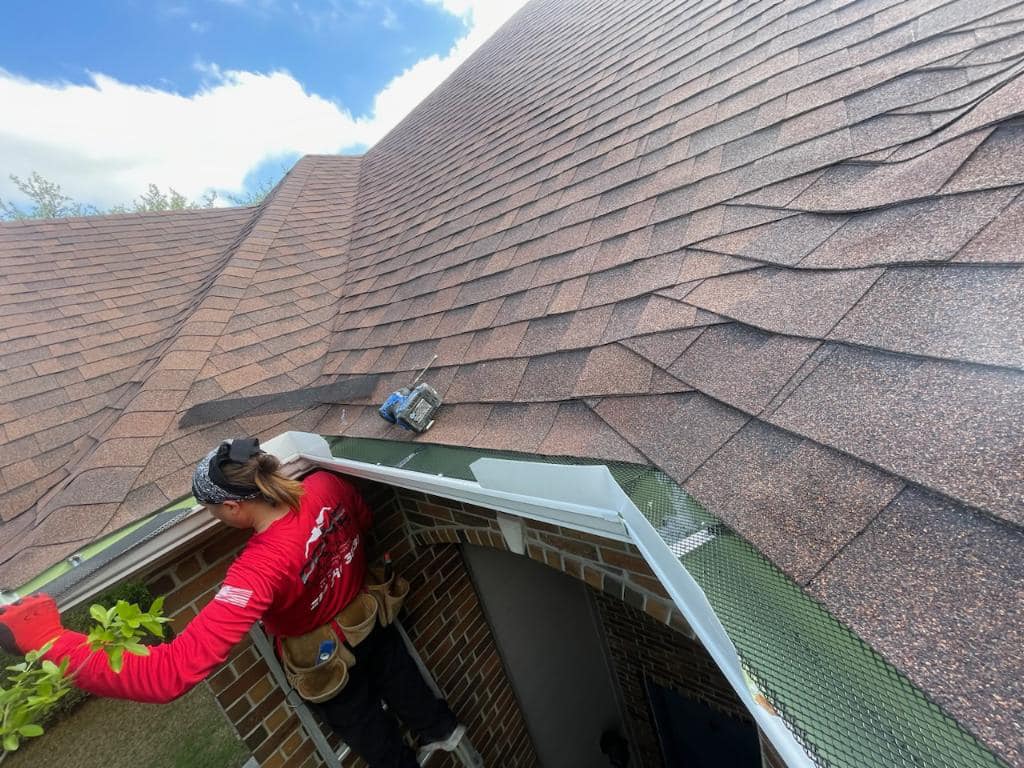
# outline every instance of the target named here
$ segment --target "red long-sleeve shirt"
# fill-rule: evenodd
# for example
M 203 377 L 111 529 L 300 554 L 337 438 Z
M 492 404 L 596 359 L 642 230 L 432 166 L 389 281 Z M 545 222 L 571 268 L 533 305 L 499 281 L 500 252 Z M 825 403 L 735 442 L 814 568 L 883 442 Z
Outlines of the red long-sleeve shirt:
M 149 656 L 126 655 L 121 673 L 113 673 L 104 652 L 91 653 L 82 634 L 65 630 L 47 655 L 54 662 L 69 656 L 76 686 L 99 695 L 148 702 L 167 702 L 184 694 L 227 658 L 231 650 L 260 618 L 269 633 L 280 637 L 301 635 L 330 621 L 363 588 L 366 566 L 362 535 L 370 526 L 371 514 L 352 484 L 327 471 L 315 471 L 302 481 L 305 491 L 299 507 L 252 536 L 228 570 L 221 589 L 172 642 L 151 647 Z

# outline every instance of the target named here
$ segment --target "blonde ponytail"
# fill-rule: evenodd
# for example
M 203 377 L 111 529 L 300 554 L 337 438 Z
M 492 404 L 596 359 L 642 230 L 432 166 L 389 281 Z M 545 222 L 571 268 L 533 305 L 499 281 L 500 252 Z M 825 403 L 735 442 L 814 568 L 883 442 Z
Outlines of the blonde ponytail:
M 290 509 L 297 509 L 304 491 L 302 484 L 298 481 L 287 478 L 279 472 L 280 463 L 276 457 L 266 453 L 259 453 L 243 463 L 226 464 L 221 468 L 227 479 L 234 484 L 255 487 L 266 501 L 275 507 L 281 505 Z

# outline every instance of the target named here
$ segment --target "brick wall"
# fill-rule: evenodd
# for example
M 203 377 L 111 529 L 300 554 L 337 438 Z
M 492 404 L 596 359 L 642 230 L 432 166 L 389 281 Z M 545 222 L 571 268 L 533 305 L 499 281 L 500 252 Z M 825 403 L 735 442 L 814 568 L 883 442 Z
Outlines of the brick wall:
M 525 543 L 529 557 L 583 581 L 596 590 L 622 601 L 644 612 L 656 621 L 693 638 L 693 633 L 635 546 L 631 544 L 539 522 L 529 521 L 525 523 Z M 498 525 L 496 512 L 454 501 L 398 490 L 398 498 L 407 519 L 412 540 L 420 544 L 439 543 L 465 543 L 502 548 L 506 546 Z
M 362 484 L 364 496 L 374 500 L 376 541 L 373 545 L 377 552 L 390 551 L 398 569 L 410 582 L 411 587 L 402 623 L 452 709 L 468 729 L 470 739 L 488 766 L 507 768 L 532 768 L 537 762 L 519 705 L 508 681 L 495 643 L 459 548 L 451 543 L 430 542 L 411 538 L 403 508 L 417 501 L 427 503 L 427 497 L 406 492 L 401 506 L 392 489 L 373 484 Z M 431 762 L 431 768 L 454 768 L 456 761 L 450 755 L 440 755 Z

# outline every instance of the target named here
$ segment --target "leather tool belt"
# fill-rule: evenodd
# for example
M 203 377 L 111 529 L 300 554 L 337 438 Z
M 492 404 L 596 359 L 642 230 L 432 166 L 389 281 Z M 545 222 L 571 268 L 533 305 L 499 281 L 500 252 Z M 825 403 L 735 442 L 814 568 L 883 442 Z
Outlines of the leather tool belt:
M 365 640 L 377 625 L 388 626 L 395 620 L 409 591 L 409 582 L 396 574 L 385 580 L 383 566 L 368 567 L 364 589 L 328 623 L 300 636 L 279 638 L 277 647 L 287 679 L 302 699 L 316 703 L 327 701 L 341 691 L 349 681 L 349 669 L 357 662 L 351 650 Z

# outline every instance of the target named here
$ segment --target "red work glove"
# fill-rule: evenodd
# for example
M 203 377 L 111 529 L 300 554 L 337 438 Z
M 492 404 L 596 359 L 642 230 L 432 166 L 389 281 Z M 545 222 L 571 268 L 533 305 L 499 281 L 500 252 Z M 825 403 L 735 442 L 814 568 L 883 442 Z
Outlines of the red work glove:
M 21 599 L 13 603 L 0 607 L 0 647 L 10 654 L 23 655 L 30 651 L 39 649 L 48 642 L 56 638 L 65 631 L 60 622 L 60 617 L 55 601 L 47 595 L 40 594 Z

